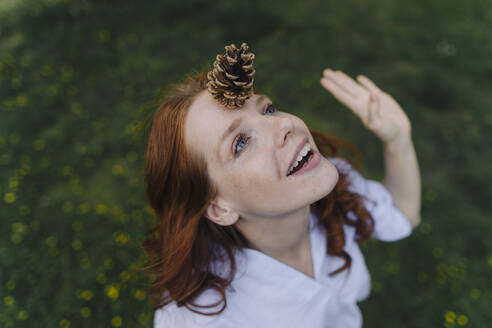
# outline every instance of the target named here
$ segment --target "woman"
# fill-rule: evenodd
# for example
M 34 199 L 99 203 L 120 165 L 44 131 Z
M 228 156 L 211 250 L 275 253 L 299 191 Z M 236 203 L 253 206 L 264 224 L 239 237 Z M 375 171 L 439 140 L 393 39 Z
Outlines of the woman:
M 337 148 L 344 147 L 358 153 L 357 149 L 340 139 L 309 129 L 300 118 L 277 108 L 267 96 L 252 92 L 254 70 L 252 64 L 253 56 L 244 42 L 240 49 L 230 44 L 224 56 L 218 55 L 213 70 L 195 75 L 172 87 L 155 114 L 147 146 L 146 163 L 147 196 L 158 220 L 144 246 L 152 263 L 148 268 L 153 274 L 151 295 L 155 310 L 154 327 L 361 327 L 362 319 L 356 303 L 369 295 L 370 279 L 358 243 L 370 237 L 386 241 L 398 240 L 407 236 L 420 221 L 420 180 L 417 161 L 410 134 L 410 123 L 400 106 L 365 77 L 359 76 L 360 85 L 340 71 L 325 70 L 320 84 L 360 117 L 365 126 L 382 140 L 385 151 L 386 178 L 384 184 L 363 178 L 352 166 L 349 160 L 337 155 Z

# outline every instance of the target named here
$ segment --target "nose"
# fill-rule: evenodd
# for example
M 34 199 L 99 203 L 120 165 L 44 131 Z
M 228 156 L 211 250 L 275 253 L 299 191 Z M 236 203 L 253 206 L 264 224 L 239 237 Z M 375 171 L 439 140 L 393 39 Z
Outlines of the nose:
M 292 120 L 288 117 L 279 117 L 275 120 L 274 135 L 274 142 L 276 147 L 281 147 L 285 144 L 288 135 L 293 133 L 294 132 L 294 128 Z

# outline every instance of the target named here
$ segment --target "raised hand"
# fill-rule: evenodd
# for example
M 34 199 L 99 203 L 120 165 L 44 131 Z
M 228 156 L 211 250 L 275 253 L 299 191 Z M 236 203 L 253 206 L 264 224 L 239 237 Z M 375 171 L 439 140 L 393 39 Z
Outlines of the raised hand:
M 383 142 L 389 143 L 401 138 L 410 137 L 411 129 L 411 124 L 406 114 L 397 102 L 388 94 L 379 89 L 373 82 L 366 77 L 362 75 L 357 76 L 358 83 L 341 71 L 334 71 L 330 69 L 325 69 L 320 82 L 323 87 L 334 95 L 335 98 L 355 113 L 361 120 L 366 128 L 372 132 Z

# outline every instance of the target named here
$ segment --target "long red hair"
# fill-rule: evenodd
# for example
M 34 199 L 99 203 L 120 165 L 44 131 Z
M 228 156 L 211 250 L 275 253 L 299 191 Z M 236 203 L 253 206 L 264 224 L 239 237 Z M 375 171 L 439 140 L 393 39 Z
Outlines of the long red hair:
M 149 296 L 155 310 L 175 301 L 179 307 L 184 305 L 190 310 L 200 314 L 213 315 L 220 314 L 227 305 L 225 291 L 232 281 L 236 270 L 234 250 L 241 250 L 249 245 L 248 241 L 234 225 L 228 226 L 217 225 L 203 215 L 210 202 L 217 196 L 217 188 L 209 178 L 205 159 L 185 149 L 184 134 L 184 123 L 188 108 L 200 92 L 206 89 L 207 78 L 206 71 L 189 76 L 181 83 L 169 85 L 164 91 L 154 115 L 147 143 L 145 169 L 146 193 L 149 204 L 156 213 L 157 223 L 149 231 L 149 235 L 142 245 L 151 264 L 143 268 L 153 280 L 150 286 Z M 327 237 L 327 253 L 344 258 L 345 264 L 330 274 L 336 274 L 351 267 L 351 258 L 344 250 L 345 242 L 343 224 L 355 226 L 358 242 L 368 238 L 374 229 L 374 222 L 369 212 L 363 207 L 361 195 L 347 190 L 348 182 L 346 175 L 339 170 L 339 179 L 333 191 L 312 205 L 312 209 L 326 229 Z M 337 154 L 339 148 L 345 148 L 356 154 L 360 163 L 362 158 L 360 151 L 353 144 L 329 134 L 309 129 L 322 156 L 330 157 L 343 157 Z M 219 302 L 206 306 L 197 305 L 192 301 L 209 287 L 216 290 L 223 296 Z M 227 254 L 230 264 L 229 277 L 216 276 L 211 268 L 211 262 L 221 257 L 218 252 Z M 190 306 L 210 308 L 220 304 L 223 300 L 224 304 L 217 313 L 204 313 L 193 310 Z M 348 211 L 353 211 L 358 220 L 351 220 L 346 216 Z M 355 164 L 348 158 L 344 158 L 357 169 L 361 165 Z

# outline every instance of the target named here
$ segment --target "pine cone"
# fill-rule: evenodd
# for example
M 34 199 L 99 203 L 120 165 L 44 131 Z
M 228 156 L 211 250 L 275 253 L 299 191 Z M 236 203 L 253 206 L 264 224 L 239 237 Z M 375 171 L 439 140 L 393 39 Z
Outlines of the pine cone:
M 228 108 L 233 109 L 243 106 L 245 102 L 253 93 L 253 85 L 255 69 L 253 67 L 253 60 L 256 56 L 252 53 L 248 53 L 248 47 L 246 43 L 242 43 L 241 48 L 238 49 L 234 44 L 225 47 L 226 51 L 225 55 L 218 54 L 214 63 L 214 68 L 208 72 L 207 76 L 209 80 L 207 84 L 207 89 L 218 102 Z

